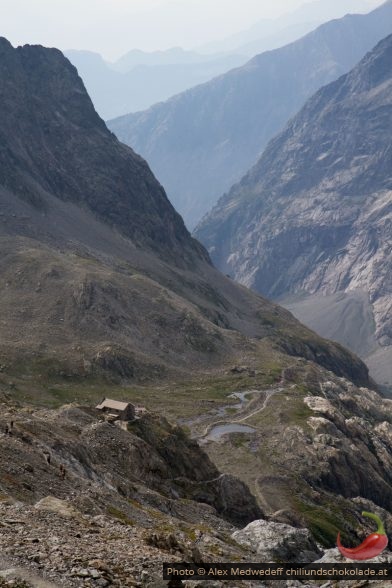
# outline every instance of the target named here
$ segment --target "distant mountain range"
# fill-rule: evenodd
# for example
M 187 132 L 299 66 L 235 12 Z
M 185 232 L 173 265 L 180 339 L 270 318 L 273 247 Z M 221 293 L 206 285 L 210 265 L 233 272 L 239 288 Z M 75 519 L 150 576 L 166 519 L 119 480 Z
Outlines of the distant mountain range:
M 317 0 L 306 2 L 293 11 L 274 19 L 262 19 L 248 29 L 216 42 L 210 43 L 197 49 L 201 52 L 234 52 L 244 54 L 252 57 L 261 52 L 278 48 L 299 38 L 323 23 L 333 19 L 340 18 L 349 13 L 366 13 L 382 2 L 370 2 L 366 0 Z
M 108 63 L 98 53 L 72 50 L 64 52 L 69 60 L 74 64 L 83 80 L 98 112 L 102 118 L 107 119 L 131 112 L 143 110 L 155 103 L 166 99 L 193 86 L 209 80 L 214 77 L 246 62 L 247 57 L 237 54 L 210 56 L 205 56 L 177 49 L 164 52 L 147 53 L 136 51 L 131 51 L 115 63 Z
M 376 46 L 351 72 L 317 92 L 278 136 L 272 140 L 256 165 L 216 206 L 200 225 L 195 235 L 205 244 L 218 267 L 248 286 L 273 299 L 283 301 L 303 321 L 322 334 L 337 340 L 366 357 L 378 381 L 392 384 L 392 281 L 392 147 L 392 34 Z
M 130 145 L 147 158 L 154 172 L 167 191 L 170 200 L 181 214 L 189 227 L 194 227 L 204 214 L 213 206 L 220 196 L 254 164 L 268 142 L 288 121 L 317 89 L 348 71 L 380 40 L 392 31 L 392 3 L 389 2 L 367 15 L 350 15 L 323 25 L 303 38 L 282 48 L 259 55 L 246 64 L 202 85 L 185 92 L 144 112 L 128 115 L 109 122 L 109 127 L 121 140 Z
M 105 119 L 114 118 L 118 116 L 147 109 L 154 104 L 165 100 L 180 92 L 202 83 L 243 64 L 251 57 L 262 51 L 276 48 L 297 39 L 314 28 L 320 23 L 350 11 L 353 5 L 353 0 L 345 0 L 339 4 L 319 0 L 304 5 L 293 13 L 274 20 L 262 21 L 250 29 L 227 40 L 227 49 L 222 46 L 216 49 L 205 47 L 197 51 L 184 50 L 180 47 L 173 47 L 167 50 L 147 52 L 136 49 L 131 50 L 114 62 L 107 61 L 98 53 L 82 50 L 69 50 L 64 53 L 77 68 L 99 114 Z M 355 0 L 359 10 L 368 6 L 368 2 Z
M 203 54 L 199 52 L 185 50 L 180 47 L 174 47 L 166 50 L 147 52 L 136 49 L 131 50 L 114 62 L 106 62 L 113 69 L 125 73 L 138 66 L 160 66 L 192 64 L 200 64 L 212 61 L 225 56 L 221 53 L 209 53 Z

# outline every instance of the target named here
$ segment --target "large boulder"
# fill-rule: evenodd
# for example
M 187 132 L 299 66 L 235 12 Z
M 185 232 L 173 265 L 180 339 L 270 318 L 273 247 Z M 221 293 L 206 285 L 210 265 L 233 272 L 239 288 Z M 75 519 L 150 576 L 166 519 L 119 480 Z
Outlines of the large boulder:
M 313 562 L 321 557 L 322 553 L 317 546 L 310 533 L 307 529 L 298 529 L 285 524 L 270 522 L 263 520 L 255 520 L 243 529 L 233 533 L 232 538 L 242 545 L 253 550 L 257 554 L 262 556 L 263 560 L 267 562 Z
M 349 563 L 354 561 L 344 557 L 337 548 L 333 549 L 329 549 L 325 551 L 322 558 L 315 563 Z M 377 557 L 364 561 L 370 561 L 375 564 L 378 563 L 392 563 L 392 552 L 388 549 L 381 554 Z
M 74 518 L 79 520 L 84 519 L 82 515 L 76 508 L 66 501 L 56 498 L 52 496 L 47 496 L 36 503 L 35 507 L 37 510 L 50 512 L 69 518 Z

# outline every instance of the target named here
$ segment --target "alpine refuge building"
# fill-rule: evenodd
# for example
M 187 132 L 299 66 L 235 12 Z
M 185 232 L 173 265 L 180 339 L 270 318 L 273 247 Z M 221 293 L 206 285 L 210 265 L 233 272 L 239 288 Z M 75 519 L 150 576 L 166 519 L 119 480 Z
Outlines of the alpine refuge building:
M 122 402 L 106 398 L 104 398 L 100 404 L 95 408 L 100 410 L 106 414 L 110 418 L 118 420 L 127 421 L 132 421 L 135 417 L 135 406 L 128 402 Z

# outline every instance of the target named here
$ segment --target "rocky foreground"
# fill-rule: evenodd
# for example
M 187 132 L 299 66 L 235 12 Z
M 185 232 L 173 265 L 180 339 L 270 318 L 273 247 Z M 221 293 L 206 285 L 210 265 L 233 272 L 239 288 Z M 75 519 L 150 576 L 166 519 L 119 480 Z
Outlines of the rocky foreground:
M 0 586 L 48 588 L 107 587 L 111 586 L 163 588 L 171 585 L 161 579 L 162 563 L 168 561 L 173 563 L 184 561 L 199 563 L 211 561 L 260 562 L 272 561 L 265 549 L 256 554 L 254 547 L 259 539 L 264 546 L 267 539 L 270 547 L 288 553 L 293 557 L 297 548 L 312 549 L 308 553 L 308 561 L 314 561 L 317 553 L 319 562 L 344 562 L 336 548 L 322 553 L 307 532 L 264 521 L 255 521 L 243 531 L 238 531 L 233 535 L 232 546 L 228 548 L 224 535 L 218 530 L 210 535 L 201 532 L 192 540 L 179 530 L 161 535 L 134 526 L 128 521 L 119 521 L 104 515 L 83 515 L 68 502 L 48 497 L 34 506 L 1 504 L 0 508 L 1 520 L 0 547 Z M 187 581 L 176 585 L 189 588 L 204 587 L 237 586 L 260 587 L 268 585 L 310 587 L 317 584 L 297 581 L 281 582 L 197 582 Z M 342 582 L 337 583 L 327 582 L 323 584 L 324 588 L 335 586 L 361 588 L 370 584 L 366 582 Z M 392 562 L 392 554 L 388 553 L 376 559 L 377 563 Z M 375 581 L 370 585 L 383 588 L 391 585 L 386 581 Z
M 336 552 L 324 549 L 304 526 L 267 520 L 246 485 L 231 475 L 221 474 L 200 447 L 179 428 L 171 425 L 163 418 L 147 413 L 128 423 L 110 423 L 95 409 L 70 404 L 58 410 L 38 409 L 2 403 L 0 425 L 0 586 L 55 588 L 126 586 L 157 588 L 172 585 L 162 580 L 162 562 L 198 562 L 310 562 L 337 556 Z M 389 527 L 391 522 L 386 512 L 362 498 L 356 506 L 379 511 Z M 224 582 L 197 583 L 188 581 L 184 586 L 225 586 Z M 325 422 L 333 406 L 325 400 L 322 410 Z M 370 404 L 377 394 L 363 391 L 364 402 Z M 322 403 L 321 398 L 305 399 L 310 404 Z M 283 582 L 282 586 L 308 585 Z M 264 586 L 254 582 L 245 586 Z
M 127 424 L 109 424 L 96 409 L 67 406 L 60 410 L 41 410 L 2 405 L 0 445 L 1 547 L 2 567 L 5 575 L 29 578 L 33 572 L 58 586 L 128 586 L 151 585 L 162 576 L 162 561 L 195 561 L 203 557 L 243 559 L 244 553 L 231 539 L 232 531 L 263 514 L 245 485 L 231 476 L 221 474 L 194 441 L 190 440 L 181 429 L 172 426 L 162 418 L 149 414 Z

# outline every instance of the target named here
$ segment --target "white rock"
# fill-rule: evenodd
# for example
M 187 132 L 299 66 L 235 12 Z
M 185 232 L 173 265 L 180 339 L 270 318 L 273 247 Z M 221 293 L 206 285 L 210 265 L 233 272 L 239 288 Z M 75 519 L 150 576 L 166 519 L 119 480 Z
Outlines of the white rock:
M 232 538 L 241 544 L 251 549 L 260 555 L 267 561 L 271 562 L 275 561 L 292 562 L 311 562 L 320 557 L 321 553 L 312 537 L 307 529 L 298 529 L 285 524 L 270 522 L 263 520 L 258 520 L 252 522 L 243 529 L 233 533 Z
M 65 517 L 74 518 L 80 519 L 83 518 L 80 512 L 70 504 L 67 502 L 56 498 L 52 496 L 47 496 L 35 504 L 35 508 L 38 510 L 49 511 Z

